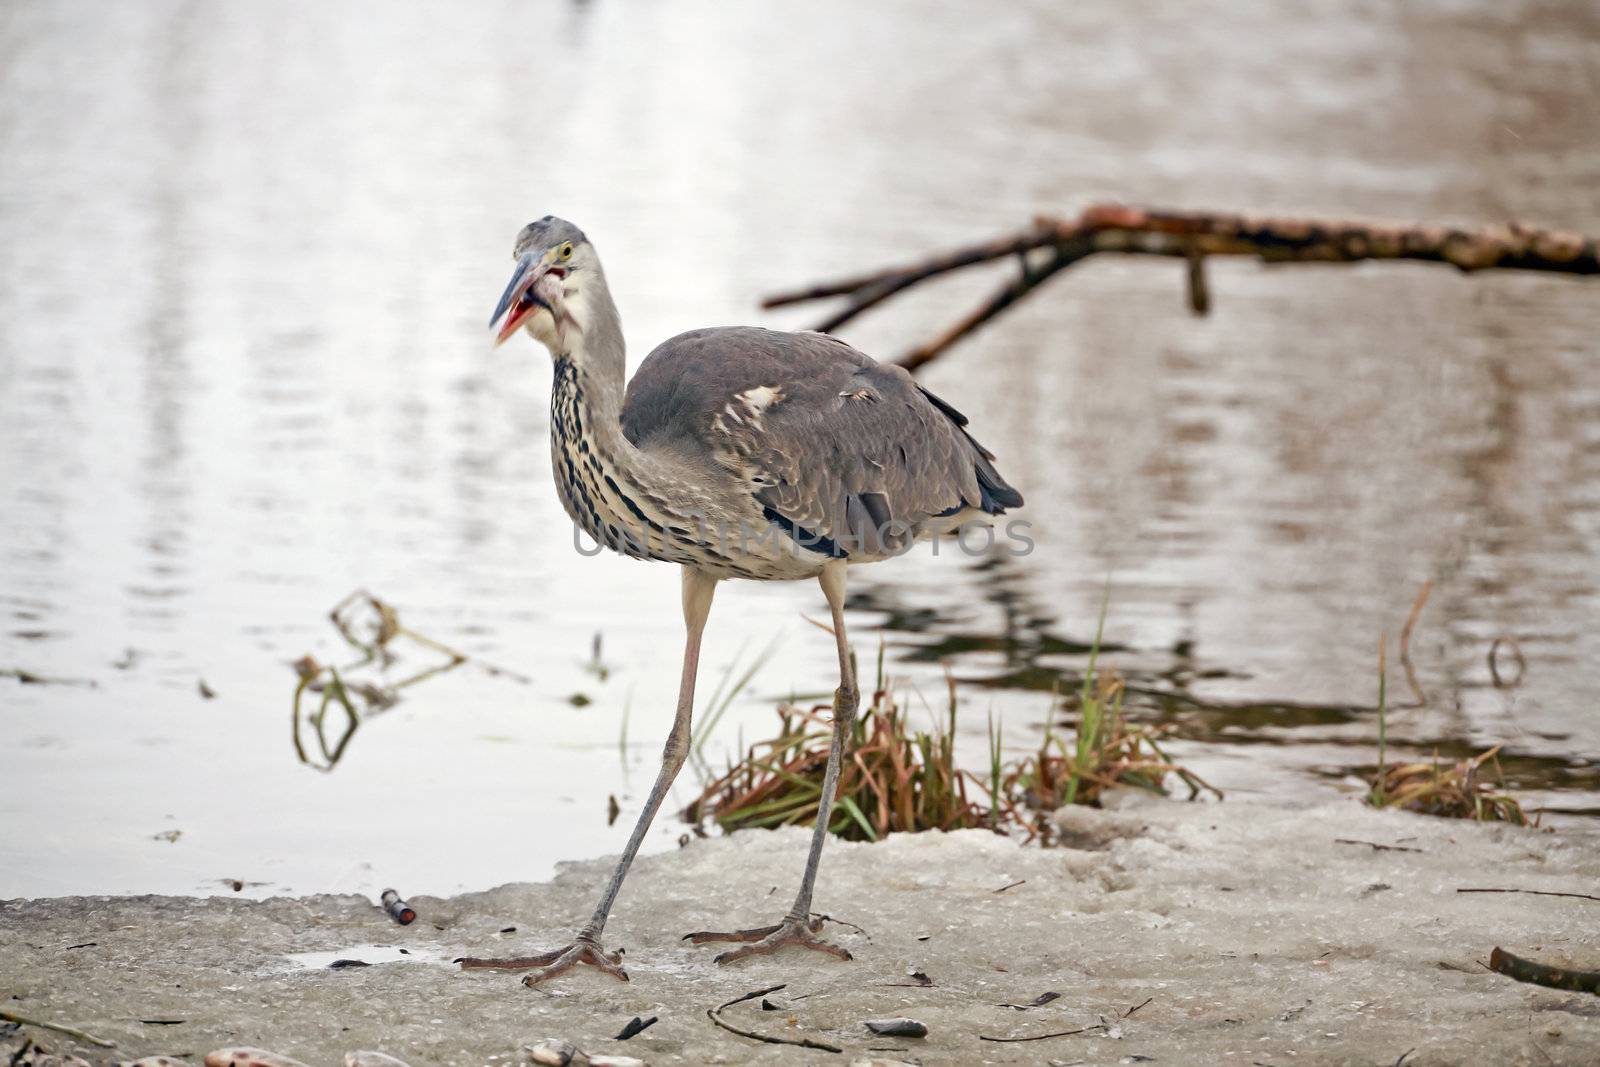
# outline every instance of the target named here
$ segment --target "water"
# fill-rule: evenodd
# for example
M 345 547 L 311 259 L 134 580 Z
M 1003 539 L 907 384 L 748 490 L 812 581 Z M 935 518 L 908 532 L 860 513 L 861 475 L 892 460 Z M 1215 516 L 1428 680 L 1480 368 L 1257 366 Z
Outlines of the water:
M 813 5 L 803 18 L 764 19 L 754 5 L 508 4 L 449 12 L 392 5 L 6 4 L 0 24 L 0 666 L 85 684 L 22 685 L 0 677 L 0 895 L 160 892 L 446 891 L 547 876 L 558 861 L 618 851 L 648 784 L 671 711 L 680 641 L 673 568 L 576 554 L 547 470 L 548 360 L 529 342 L 491 351 L 483 323 L 508 274 L 511 238 L 526 219 L 554 211 L 585 226 L 607 264 L 635 360 L 662 337 L 710 322 L 808 323 L 821 312 L 757 313 L 761 293 L 898 260 L 1107 198 L 1180 207 L 1466 222 L 1519 218 L 1600 232 L 1600 10 L 1527 2 L 1432 5 L 1020 5 L 936 13 L 911 3 Z M 864 651 L 884 640 L 893 677 L 938 705 L 943 658 L 961 680 L 973 754 L 992 708 L 1019 752 L 1038 737 L 1053 683 L 1076 678 L 1109 581 L 1108 656 L 1183 733 L 1178 753 L 1231 794 L 1298 798 L 1346 787 L 1349 770 L 1372 763 L 1378 635 L 1395 636 L 1423 580 L 1434 588 L 1411 645 L 1427 706 L 1396 712 L 1390 729 L 1405 752 L 1460 754 L 1504 741 L 1508 772 L 1532 806 L 1600 809 L 1600 567 L 1600 392 L 1594 362 L 1600 312 L 1592 282 L 1542 277 L 1463 277 L 1430 267 L 1276 268 L 1216 263 L 1209 319 L 1185 312 L 1178 268 L 1166 263 L 1090 261 L 925 371 L 926 384 L 961 406 L 1028 500 L 1036 551 L 1000 562 L 921 553 L 854 575 L 851 624 Z M 346 656 L 324 613 L 357 586 L 378 592 L 412 628 L 531 680 L 462 667 L 419 684 L 357 733 L 332 774 L 298 763 L 289 736 L 295 658 Z M 701 693 L 775 647 L 707 744 L 710 762 L 769 727 L 775 698 L 832 688 L 832 643 L 803 620 L 826 612 L 814 585 L 724 586 L 713 612 Z M 887 357 L 943 327 L 994 282 L 960 275 L 847 327 L 846 338 Z M 1527 663 L 1519 686 L 1495 687 L 1485 658 L 1496 637 L 1515 638 Z M 648 847 L 671 848 L 684 826 L 663 817 Z M 408 650 L 395 677 L 433 661 Z

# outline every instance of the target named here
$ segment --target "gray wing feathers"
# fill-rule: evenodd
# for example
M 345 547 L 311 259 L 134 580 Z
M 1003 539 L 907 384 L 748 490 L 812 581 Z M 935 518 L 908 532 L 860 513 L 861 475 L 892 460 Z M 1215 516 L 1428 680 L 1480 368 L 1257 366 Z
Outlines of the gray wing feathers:
M 991 456 L 965 432 L 963 415 L 922 388 L 900 367 L 881 365 L 832 336 L 810 333 L 784 333 L 752 328 L 719 328 L 678 335 L 648 355 L 629 384 L 622 420 L 625 434 L 638 446 L 699 447 L 733 477 L 747 480 L 752 496 L 794 524 L 837 541 L 845 533 L 859 540 L 894 523 L 911 530 L 930 519 L 973 507 L 996 513 L 1022 499 L 994 470 Z

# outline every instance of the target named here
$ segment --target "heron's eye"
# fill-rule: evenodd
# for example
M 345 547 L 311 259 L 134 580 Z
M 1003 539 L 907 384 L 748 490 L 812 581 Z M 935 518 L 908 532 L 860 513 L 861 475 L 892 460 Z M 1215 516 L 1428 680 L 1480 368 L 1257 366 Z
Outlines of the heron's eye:
M 563 244 L 558 251 L 559 258 L 563 260 L 570 259 L 573 252 L 573 245 L 569 242 Z

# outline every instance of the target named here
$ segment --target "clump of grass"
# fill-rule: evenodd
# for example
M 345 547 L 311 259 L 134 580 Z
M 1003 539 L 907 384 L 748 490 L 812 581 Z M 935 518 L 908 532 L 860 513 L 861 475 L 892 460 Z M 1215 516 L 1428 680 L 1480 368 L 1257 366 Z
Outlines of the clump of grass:
M 1100 670 L 1098 656 L 1103 637 L 1105 610 L 1104 603 L 1078 695 L 1079 720 L 1071 745 L 1047 723 L 1040 750 L 1011 765 L 1001 784 L 1001 797 L 1011 804 L 1015 820 L 1026 826 L 1030 836 L 1047 836 L 1049 824 L 1045 819 L 1021 814 L 1019 808 L 1039 813 L 1074 804 L 1097 806 L 1106 788 L 1130 786 L 1165 795 L 1168 776 L 1175 775 L 1187 786 L 1191 801 L 1207 790 L 1221 799 L 1222 793 L 1170 758 L 1157 740 L 1171 727 L 1129 723 L 1124 715 L 1125 684 L 1114 670 Z
M 1525 827 L 1530 821 L 1518 802 L 1504 791 L 1504 776 L 1497 759 L 1500 744 L 1474 757 L 1451 764 L 1441 764 L 1436 757 L 1428 763 L 1414 762 L 1387 766 L 1387 735 L 1386 638 L 1380 638 L 1378 689 L 1378 767 L 1366 799 L 1369 805 L 1379 808 L 1394 807 L 1425 814 L 1480 821 L 1502 821 Z M 1496 782 L 1487 781 L 1482 773 L 1484 765 L 1493 765 Z
M 914 731 L 888 691 L 880 688 L 855 725 L 850 750 L 842 764 L 830 830 L 850 840 L 876 840 L 891 832 L 930 829 L 950 830 L 988 825 L 989 811 L 972 800 L 968 786 L 982 791 L 982 782 L 954 766 L 954 705 L 947 726 L 938 725 L 931 731 Z M 832 735 L 828 704 L 805 709 L 786 704 L 778 708 L 780 727 L 777 737 L 751 745 L 742 759 L 709 785 L 684 813 L 695 822 L 708 815 L 724 830 L 812 824 L 817 814 Z
M 1518 802 L 1505 791 L 1497 757 L 1501 746 L 1497 745 L 1480 755 L 1452 764 L 1442 764 L 1437 760 L 1399 764 L 1383 769 L 1374 781 L 1368 802 L 1376 807 L 1396 807 L 1425 814 L 1482 821 L 1504 821 L 1520 826 L 1530 825 L 1530 821 Z M 1482 771 L 1487 764 L 1494 767 L 1496 781 L 1488 781 Z
M 1023 811 L 1039 813 L 1074 804 L 1098 806 L 1105 791 L 1116 786 L 1129 786 L 1165 795 L 1169 778 L 1174 776 L 1187 788 L 1190 801 L 1207 791 L 1221 799 L 1224 794 L 1170 757 L 1158 740 L 1172 727 L 1128 722 L 1124 715 L 1125 684 L 1114 670 L 1097 671 L 1097 654 L 1093 652 L 1077 698 L 1080 712 L 1077 731 L 1071 742 L 1047 727 L 1039 750 L 1010 765 L 1002 781 L 1001 798 L 1011 805 L 1014 821 L 1026 826 L 1030 836 L 1048 834 L 1048 822 L 1036 816 L 1030 819 Z
M 1097 805 L 1105 789 L 1122 784 L 1165 794 L 1168 777 L 1175 775 L 1188 787 L 1190 800 L 1205 791 L 1223 795 L 1169 757 L 1157 740 L 1170 728 L 1128 723 L 1123 714 L 1124 685 L 1114 671 L 1098 671 L 1098 653 L 1102 630 L 1098 630 L 1079 695 L 1080 725 L 1071 742 L 1048 727 L 1039 752 L 1011 762 L 1004 759 L 1002 728 L 991 715 L 988 724 L 989 763 L 984 778 L 956 766 L 954 740 L 958 711 L 957 690 L 951 679 L 946 715 L 928 731 L 914 731 L 884 682 L 880 648 L 878 684 L 871 703 L 856 723 L 850 751 L 842 765 L 831 831 L 851 839 L 876 840 L 891 832 L 987 827 L 998 832 L 1023 831 L 1030 838 L 1046 834 L 1047 823 L 1039 813 L 1071 803 Z M 693 822 L 709 816 L 724 830 L 810 824 L 815 818 L 832 737 L 827 704 L 805 710 L 787 704 L 779 707 L 780 730 L 775 738 L 752 745 L 727 772 L 709 784 L 683 814 Z

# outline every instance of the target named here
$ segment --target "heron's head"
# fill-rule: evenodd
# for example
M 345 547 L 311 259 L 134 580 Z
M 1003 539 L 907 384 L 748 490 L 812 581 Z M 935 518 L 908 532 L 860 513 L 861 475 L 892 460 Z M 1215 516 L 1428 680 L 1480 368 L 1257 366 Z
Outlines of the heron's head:
M 599 260 L 583 232 L 571 223 L 550 215 L 524 226 L 514 247 L 515 271 L 490 320 L 491 329 L 498 327 L 496 345 L 501 344 L 523 327 L 555 355 L 566 353 L 574 342 L 573 333 L 581 334 L 588 319 L 588 298 L 604 286 Z

